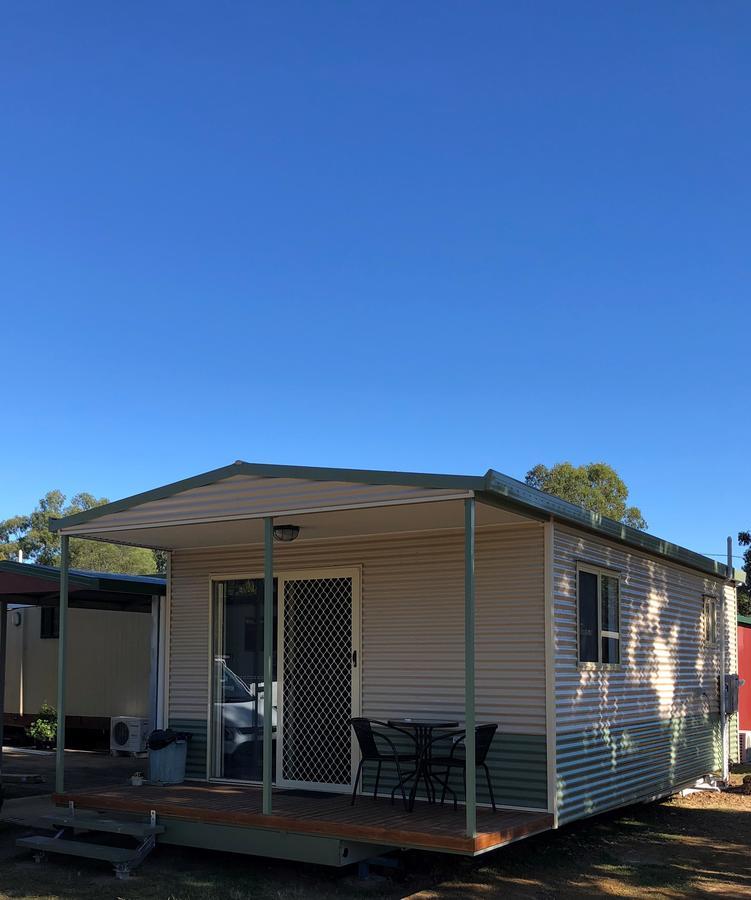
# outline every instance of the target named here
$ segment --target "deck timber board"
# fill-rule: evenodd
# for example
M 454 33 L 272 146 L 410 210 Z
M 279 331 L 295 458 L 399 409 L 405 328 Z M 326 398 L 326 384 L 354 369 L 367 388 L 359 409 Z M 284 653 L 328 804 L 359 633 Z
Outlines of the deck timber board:
M 153 786 L 100 788 L 90 791 L 77 791 L 53 795 L 57 804 L 66 805 L 72 800 L 78 808 L 148 815 L 154 809 L 160 820 L 172 818 L 186 821 L 267 829 L 281 832 L 313 835 L 419 849 L 470 854 L 481 853 L 552 828 L 552 817 L 544 812 L 477 809 L 477 835 L 473 838 L 464 834 L 464 812 L 462 806 L 455 812 L 449 803 L 444 808 L 420 801 L 410 813 L 399 803 L 392 804 L 387 800 L 360 796 L 353 807 L 348 796 L 299 797 L 280 790 L 273 793 L 273 813 L 267 817 L 261 813 L 261 790 L 254 787 L 219 784 L 185 784 L 166 787 Z

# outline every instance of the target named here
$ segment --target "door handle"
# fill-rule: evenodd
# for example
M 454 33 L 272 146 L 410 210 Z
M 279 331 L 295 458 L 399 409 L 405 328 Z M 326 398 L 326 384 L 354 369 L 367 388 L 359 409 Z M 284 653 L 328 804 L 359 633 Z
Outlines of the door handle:
M 352 655 L 352 666 L 353 668 L 357 668 L 357 650 L 353 650 Z

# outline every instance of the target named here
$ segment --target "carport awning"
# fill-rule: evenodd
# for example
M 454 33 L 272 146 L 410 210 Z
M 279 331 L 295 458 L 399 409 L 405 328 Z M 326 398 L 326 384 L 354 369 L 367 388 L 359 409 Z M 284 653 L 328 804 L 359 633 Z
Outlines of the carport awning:
M 151 597 L 164 595 L 166 590 L 166 580 L 158 577 L 125 575 L 93 572 L 71 569 L 69 579 L 69 606 L 76 608 L 101 609 L 151 613 Z M 9 561 L 0 561 L 0 602 L 23 605 L 42 606 L 57 606 L 59 602 L 60 570 L 55 567 Z

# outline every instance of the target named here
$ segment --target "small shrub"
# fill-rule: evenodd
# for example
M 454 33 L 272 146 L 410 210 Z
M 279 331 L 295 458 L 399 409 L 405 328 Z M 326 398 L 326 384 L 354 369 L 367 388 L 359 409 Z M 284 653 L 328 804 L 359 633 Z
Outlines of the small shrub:
M 56 739 L 57 727 L 57 716 L 55 708 L 44 702 L 40 709 L 38 716 L 32 723 L 26 731 L 27 735 L 32 738 L 35 742 L 46 744 L 54 743 Z

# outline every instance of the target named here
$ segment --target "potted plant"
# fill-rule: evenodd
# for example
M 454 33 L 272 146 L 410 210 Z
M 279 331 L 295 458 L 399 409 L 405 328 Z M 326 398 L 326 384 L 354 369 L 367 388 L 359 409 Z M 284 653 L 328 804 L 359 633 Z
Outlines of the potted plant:
M 56 742 L 57 726 L 57 716 L 55 708 L 45 702 L 41 707 L 38 716 L 32 723 L 26 731 L 27 735 L 32 738 L 37 749 L 50 749 L 54 748 Z
M 143 785 L 144 779 L 143 773 L 139 771 L 131 775 L 131 784 L 135 787 L 139 787 Z

